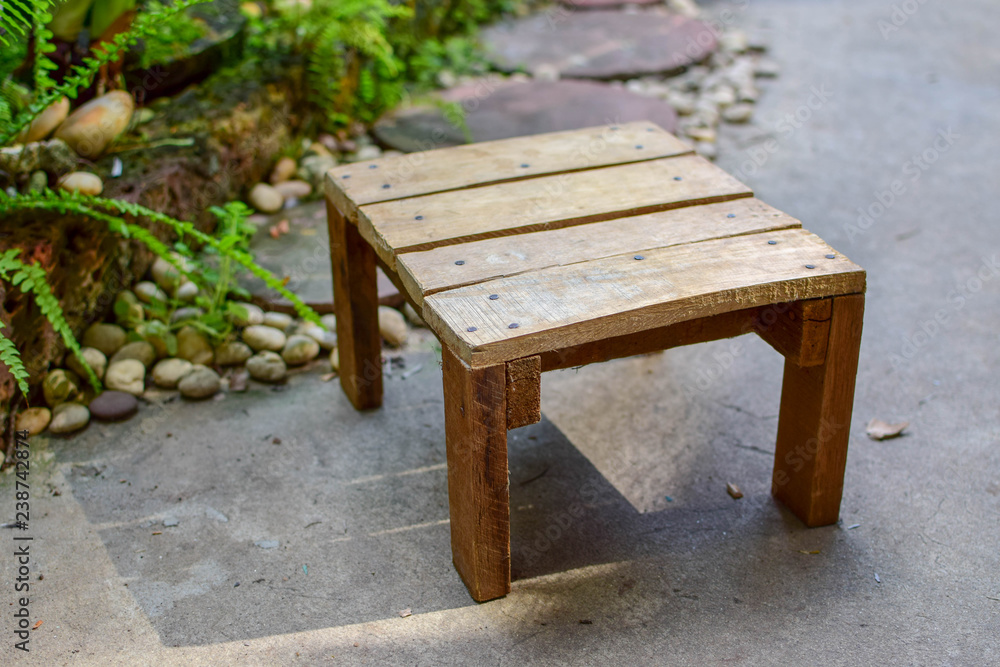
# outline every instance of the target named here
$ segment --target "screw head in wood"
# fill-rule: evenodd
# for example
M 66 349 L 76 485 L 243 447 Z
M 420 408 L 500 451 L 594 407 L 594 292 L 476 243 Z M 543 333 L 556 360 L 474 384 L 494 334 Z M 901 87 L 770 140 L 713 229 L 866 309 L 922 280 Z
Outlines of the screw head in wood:
M 515 329 L 519 327 L 519 324 L 517 323 L 512 323 L 508 325 L 509 330 L 510 329 Z
M 807 264 L 806 263 L 805 268 L 810 269 L 814 269 L 815 267 L 815 266 L 811 264 Z
M 416 215 L 414 219 L 420 221 L 418 220 L 423 220 L 423 216 L 421 215 Z
M 487 297 L 491 300 L 495 300 L 499 299 L 499 295 L 497 294 L 492 294 Z
M 340 177 L 343 179 L 348 179 L 352 176 L 349 174 L 345 174 Z
M 465 261 L 463 260 L 457 260 L 453 263 L 456 265 L 460 266 L 465 264 Z
M 835 259 L 837 255 L 833 254 L 828 254 L 824 256 L 828 259 Z
M 530 166 L 531 165 L 527 163 L 523 163 L 519 166 L 522 168 L 529 168 Z
M 375 169 L 379 166 L 377 164 L 376 164 L 369 165 L 368 169 Z
M 384 189 L 388 189 L 392 186 L 389 184 L 383 184 L 382 187 Z
M 674 179 L 672 180 L 678 181 L 682 181 L 682 177 L 678 176 L 676 176 L 672 178 Z
M 477 331 L 477 327 L 473 326 L 471 326 L 466 329 L 467 332 L 473 332 Z
M 644 256 L 640 255 L 635 255 L 634 258 L 636 260 L 643 260 L 644 258 Z
M 778 242 L 774 240 L 769 240 L 767 243 L 770 245 L 776 245 Z
M 643 149 L 643 145 L 636 145 L 635 148 L 640 150 Z
M 727 218 L 734 218 L 737 216 L 733 213 L 729 213 L 728 215 L 727 213 Z

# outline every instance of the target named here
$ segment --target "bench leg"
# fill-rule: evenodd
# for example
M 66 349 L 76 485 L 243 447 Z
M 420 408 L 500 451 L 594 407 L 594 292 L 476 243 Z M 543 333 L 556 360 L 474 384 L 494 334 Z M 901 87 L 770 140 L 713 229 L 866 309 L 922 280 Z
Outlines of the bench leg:
M 772 493 L 809 527 L 832 524 L 838 521 L 849 438 L 864 305 L 864 295 L 851 295 L 833 298 L 828 342 L 824 363 L 804 368 L 786 359 L 780 410 Z
M 471 368 L 444 346 L 443 353 L 443 376 L 451 539 L 454 565 L 475 600 L 480 602 L 504 596 L 510 591 L 510 551 L 506 392 L 506 369 L 504 364 Z
M 341 386 L 355 408 L 360 410 L 380 407 L 382 399 L 381 342 L 378 323 L 378 297 L 375 253 L 361 236 L 356 226 L 347 221 L 331 202 L 327 200 L 328 225 L 334 288 L 334 307 L 337 320 L 337 343 L 339 359 L 339 374 Z

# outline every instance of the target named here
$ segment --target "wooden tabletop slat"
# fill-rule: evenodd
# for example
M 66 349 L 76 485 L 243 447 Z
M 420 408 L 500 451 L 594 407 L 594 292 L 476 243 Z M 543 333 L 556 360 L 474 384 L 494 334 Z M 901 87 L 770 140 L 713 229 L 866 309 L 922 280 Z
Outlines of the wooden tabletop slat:
M 482 239 L 556 228 L 750 196 L 752 190 L 700 156 L 686 155 L 676 157 L 549 176 L 375 204 L 361 207 L 358 220 L 359 231 L 391 269 L 396 270 L 396 255 Z
M 339 166 L 329 171 L 326 180 L 326 191 L 336 206 L 353 222 L 359 206 L 403 198 L 543 175 L 692 153 L 692 148 L 651 122 L 636 122 L 614 126 L 607 126 L 502 140 L 381 158 L 375 160 Z
M 475 365 L 496 363 L 729 311 L 763 305 L 865 292 L 865 271 L 804 229 L 789 229 L 654 249 L 642 254 L 642 259 L 624 255 L 539 270 L 437 293 L 426 297 L 423 314 L 430 327 L 466 362 Z
M 798 220 L 756 199 L 744 198 L 720 203 L 688 207 L 578 226 L 489 239 L 400 255 L 397 259 L 398 272 L 404 286 L 419 308 L 424 296 L 445 290 L 539 269 L 669 246 L 766 231 L 802 227 Z

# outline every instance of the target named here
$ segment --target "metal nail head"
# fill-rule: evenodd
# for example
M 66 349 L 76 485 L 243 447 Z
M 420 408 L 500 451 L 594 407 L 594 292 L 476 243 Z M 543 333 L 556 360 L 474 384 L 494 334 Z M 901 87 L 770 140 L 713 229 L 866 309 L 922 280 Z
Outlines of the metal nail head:
M 423 216 L 421 215 L 416 215 L 414 219 L 420 221 L 418 220 L 423 220 Z
M 672 178 L 674 179 L 672 180 L 678 181 L 682 181 L 682 177 L 678 176 L 676 176 Z
M 770 245 L 776 245 L 778 242 L 774 240 L 769 240 L 767 243 Z
M 464 265 L 466 261 L 462 260 L 456 260 L 454 263 L 459 266 Z
M 521 168 L 529 168 L 530 166 L 531 165 L 527 163 L 523 163 L 519 166 L 521 166 Z
M 345 174 L 340 177 L 343 179 L 348 179 L 352 176 L 349 174 Z
M 824 256 L 828 259 L 835 259 L 837 255 L 833 254 L 828 254 Z
M 389 184 L 383 184 L 382 187 L 384 189 L 388 189 L 392 186 Z
M 487 297 L 491 300 L 495 300 L 499 299 L 499 295 L 497 294 L 492 294 Z
M 519 324 L 517 323 L 512 323 L 508 325 L 509 330 L 510 329 L 515 329 L 519 327 Z
M 379 166 L 375 164 L 373 164 L 368 166 L 369 169 L 375 169 Z
M 640 255 L 635 255 L 634 258 L 636 260 L 643 260 L 644 258 L 644 256 Z
M 477 327 L 473 326 L 471 326 L 467 328 L 467 332 L 473 332 L 477 331 Z
M 805 268 L 810 269 L 814 269 L 815 267 L 815 266 L 811 264 L 807 264 L 806 263 Z
M 727 218 L 734 218 L 737 216 L 733 213 L 729 213 L 728 215 L 727 213 Z

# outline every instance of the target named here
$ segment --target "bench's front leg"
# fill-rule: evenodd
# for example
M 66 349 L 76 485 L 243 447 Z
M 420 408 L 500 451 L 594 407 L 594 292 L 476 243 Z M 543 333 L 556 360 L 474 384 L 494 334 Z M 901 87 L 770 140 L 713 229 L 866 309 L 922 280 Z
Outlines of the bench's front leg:
M 507 445 L 506 366 L 502 364 L 471 368 L 444 346 L 443 352 L 443 378 L 451 538 L 454 564 L 474 599 L 480 602 L 504 596 L 510 591 L 510 528 Z
M 378 302 L 376 260 L 374 251 L 361 236 L 359 232 L 328 199 L 327 208 L 333 278 L 334 308 L 337 320 L 337 346 L 339 358 L 339 373 L 341 386 L 355 408 L 360 410 L 380 407 L 382 400 L 381 342 L 378 323 Z
M 821 364 L 804 367 L 789 358 L 785 363 L 772 488 L 772 493 L 809 527 L 832 524 L 838 520 L 849 439 L 865 297 L 857 294 L 833 298 L 829 333 L 824 360 Z

